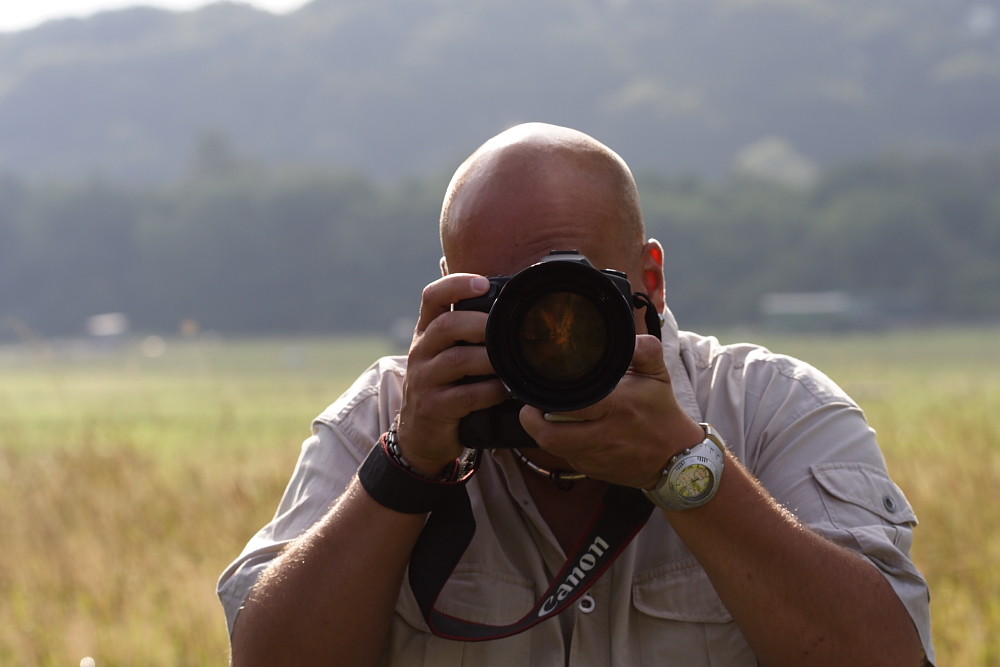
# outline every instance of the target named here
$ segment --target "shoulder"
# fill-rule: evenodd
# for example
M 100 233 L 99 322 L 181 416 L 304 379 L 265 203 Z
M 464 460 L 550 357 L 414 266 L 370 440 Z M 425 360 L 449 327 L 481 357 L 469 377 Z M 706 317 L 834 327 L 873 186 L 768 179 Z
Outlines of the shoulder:
M 787 355 L 773 352 L 764 346 L 745 342 L 722 344 L 715 337 L 686 332 L 680 332 L 680 354 L 698 394 L 708 389 L 734 391 L 738 390 L 745 395 L 790 395 L 796 397 L 805 404 L 816 406 L 834 402 L 855 405 L 853 401 L 843 389 L 827 375 L 806 361 Z
M 379 434 L 388 429 L 401 403 L 403 381 L 406 368 L 406 358 L 401 356 L 387 356 L 377 360 L 362 373 L 347 390 L 314 419 L 313 429 L 322 437 L 324 431 L 333 431 L 367 451 Z

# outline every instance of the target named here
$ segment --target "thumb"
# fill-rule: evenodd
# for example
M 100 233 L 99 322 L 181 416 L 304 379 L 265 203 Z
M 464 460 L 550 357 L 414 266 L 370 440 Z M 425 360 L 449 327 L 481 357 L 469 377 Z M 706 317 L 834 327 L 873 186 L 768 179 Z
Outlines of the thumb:
M 630 369 L 633 373 L 652 376 L 663 375 L 668 375 L 664 361 L 661 341 L 653 335 L 641 334 L 636 336 L 635 349 Z

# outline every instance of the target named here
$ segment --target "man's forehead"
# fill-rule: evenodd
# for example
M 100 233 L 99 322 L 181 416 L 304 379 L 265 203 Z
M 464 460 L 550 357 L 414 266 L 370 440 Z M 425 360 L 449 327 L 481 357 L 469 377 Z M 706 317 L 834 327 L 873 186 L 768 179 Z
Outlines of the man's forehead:
M 470 219 L 451 236 L 445 250 L 450 270 L 499 275 L 508 275 L 533 264 L 555 250 L 579 250 L 602 268 L 615 268 L 623 270 L 625 239 L 619 235 L 620 225 L 612 220 L 598 218 L 600 211 L 584 208 L 577 211 L 535 210 L 526 209 L 504 216 L 490 210 L 481 218 Z

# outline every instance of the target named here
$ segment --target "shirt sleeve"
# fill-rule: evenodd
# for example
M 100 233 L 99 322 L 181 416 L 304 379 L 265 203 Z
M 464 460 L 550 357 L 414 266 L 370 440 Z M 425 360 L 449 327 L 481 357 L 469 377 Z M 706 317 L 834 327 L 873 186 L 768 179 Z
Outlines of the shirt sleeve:
M 756 405 L 746 412 L 746 463 L 774 498 L 818 534 L 867 558 L 886 578 L 906 608 L 920 636 L 928 660 L 933 664 L 934 652 L 931 634 L 928 585 L 911 558 L 914 529 L 919 521 L 903 491 L 891 479 L 876 438 L 861 409 L 830 379 L 806 364 L 782 357 L 774 360 L 776 373 L 760 384 L 762 391 L 750 392 Z
M 304 442 L 296 467 L 272 521 L 252 537 L 240 555 L 223 573 L 218 583 L 217 591 L 225 611 L 230 634 L 237 616 L 251 590 L 262 573 L 281 552 L 287 544 L 304 533 L 322 518 L 350 482 L 350 476 L 338 471 L 353 471 L 358 464 L 350 458 L 349 449 L 336 445 L 337 435 L 328 425 L 318 424 L 314 427 L 314 434 Z
M 395 406 L 390 405 L 395 392 L 382 390 L 394 374 L 392 364 L 381 363 L 373 366 L 342 396 L 314 421 L 311 436 L 304 441 L 297 463 L 273 519 L 252 537 L 236 560 L 221 574 L 216 590 L 225 611 L 230 635 L 240 610 L 263 571 L 278 557 L 285 546 L 306 532 L 322 519 L 350 484 L 358 467 L 387 424 Z

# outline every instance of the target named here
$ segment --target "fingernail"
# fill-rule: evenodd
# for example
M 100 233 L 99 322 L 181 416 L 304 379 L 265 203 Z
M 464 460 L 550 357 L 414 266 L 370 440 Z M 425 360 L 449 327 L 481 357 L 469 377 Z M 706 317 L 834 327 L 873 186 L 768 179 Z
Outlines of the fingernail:
M 472 279 L 471 287 L 475 290 L 481 293 L 486 291 L 489 289 L 490 283 L 488 279 L 482 276 L 477 276 Z

